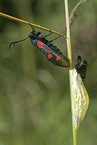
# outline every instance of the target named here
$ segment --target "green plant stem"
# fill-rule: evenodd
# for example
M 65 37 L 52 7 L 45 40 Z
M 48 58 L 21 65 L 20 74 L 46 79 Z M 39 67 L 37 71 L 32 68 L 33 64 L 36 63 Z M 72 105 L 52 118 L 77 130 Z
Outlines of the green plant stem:
M 76 13 L 79 7 L 87 1 L 88 0 L 80 0 L 73 9 L 70 16 L 70 24 L 71 26 L 73 22 L 75 17 L 76 17 Z
M 73 126 L 73 137 L 74 145 L 77 145 L 77 131 Z
M 77 131 L 74 126 L 73 118 L 73 114 L 72 101 L 72 94 L 71 90 L 72 82 L 72 77 L 70 75 L 71 74 L 69 69 L 69 74 L 70 82 L 70 91 L 71 95 L 70 93 L 71 97 L 71 106 L 72 118 L 72 123 L 73 135 L 73 145 L 77 145 Z
M 66 20 L 67 36 L 69 38 L 65 41 L 67 41 L 67 47 L 68 57 L 70 60 L 70 69 L 72 69 L 72 57 L 71 46 L 70 33 L 69 20 L 68 7 L 68 0 L 64 0 L 65 6 Z M 72 113 L 72 121 L 73 135 L 73 141 L 74 145 L 77 145 L 77 130 L 75 130 L 73 122 L 73 111 Z M 70 92 L 71 90 L 71 86 L 72 84 L 71 83 L 70 70 L 69 71 L 70 85 Z M 71 99 L 71 111 L 72 109 L 72 97 Z
M 72 68 L 72 58 L 71 45 L 70 34 L 69 21 L 68 7 L 68 1 L 66 0 L 64 0 L 65 4 L 65 9 L 66 17 L 66 21 L 67 35 L 68 39 L 67 40 L 67 47 L 68 57 L 70 60 L 70 68 Z
M 39 25 L 34 24 L 27 21 L 25 21 L 21 19 L 8 15 L 1 12 L 0 11 L 0 16 L 4 17 L 8 19 L 9 19 L 22 23 L 35 27 L 42 29 L 46 31 L 48 31 L 63 37 L 67 39 L 68 39 L 66 36 L 60 33 L 50 29 L 43 27 Z

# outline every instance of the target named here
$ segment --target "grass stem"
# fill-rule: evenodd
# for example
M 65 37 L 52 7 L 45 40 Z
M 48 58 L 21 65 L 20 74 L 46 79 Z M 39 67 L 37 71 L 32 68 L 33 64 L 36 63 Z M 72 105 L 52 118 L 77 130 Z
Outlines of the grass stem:
M 68 57 L 70 60 L 70 69 L 72 69 L 72 55 L 71 46 L 70 33 L 69 20 L 68 6 L 68 0 L 64 0 L 65 6 L 66 22 L 67 34 L 68 39 L 66 40 L 67 42 L 67 47 Z M 77 145 L 77 130 L 75 130 L 73 122 L 73 111 L 72 113 L 72 121 L 73 135 L 73 144 L 76 145 Z M 70 85 L 70 92 L 71 90 L 71 82 L 70 71 L 69 71 Z M 71 111 L 72 109 L 72 97 L 71 99 Z
M 63 37 L 67 39 L 68 39 L 66 36 L 60 33 L 50 29 L 43 27 L 39 25 L 34 24 L 29 22 L 15 17 L 5 14 L 1 12 L 0 11 L 0 15 L 1 17 L 5 17 L 5 18 L 9 19 L 22 23 L 32 26 L 38 28 L 42 29 L 46 31 L 48 31 Z

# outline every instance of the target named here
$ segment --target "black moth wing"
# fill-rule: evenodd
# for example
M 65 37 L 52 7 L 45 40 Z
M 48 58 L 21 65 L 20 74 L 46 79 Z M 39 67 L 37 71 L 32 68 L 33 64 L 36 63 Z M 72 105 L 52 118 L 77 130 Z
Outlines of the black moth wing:
M 47 59 L 54 64 L 62 67 L 69 67 L 70 66 L 69 61 L 66 57 L 58 53 L 46 45 L 46 44 L 39 40 L 37 40 L 37 46 Z

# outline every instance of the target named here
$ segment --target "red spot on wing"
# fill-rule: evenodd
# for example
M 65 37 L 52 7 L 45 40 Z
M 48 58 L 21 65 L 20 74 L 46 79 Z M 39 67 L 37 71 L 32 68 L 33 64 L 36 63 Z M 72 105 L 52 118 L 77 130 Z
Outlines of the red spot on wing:
M 56 60 L 58 61 L 62 58 L 60 56 L 57 56 Z
M 48 54 L 48 58 L 51 59 L 52 58 L 52 54 Z
M 49 51 L 48 49 L 48 53 L 51 53 L 50 49 Z
M 40 48 L 40 49 L 44 47 L 42 46 L 46 45 L 42 42 L 38 40 L 37 43 L 38 48 Z

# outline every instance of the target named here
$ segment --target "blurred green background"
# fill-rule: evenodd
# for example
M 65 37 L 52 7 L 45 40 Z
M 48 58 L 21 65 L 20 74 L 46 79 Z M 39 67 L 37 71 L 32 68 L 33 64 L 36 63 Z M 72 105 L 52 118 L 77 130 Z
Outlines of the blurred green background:
M 31 32 L 31 28 L 29 26 L 7 19 L 0 17 L 0 145 L 68 145 L 72 145 L 72 125 L 71 118 L 70 99 L 69 88 L 68 73 L 68 69 L 55 66 L 44 58 L 40 51 L 38 49 L 34 48 L 29 39 L 23 42 L 16 44 L 15 48 L 13 48 L 9 51 L 8 47 L 10 42 L 25 38 Z M 77 12 L 77 16 L 71 28 L 71 35 L 73 58 L 73 66 L 75 65 L 77 56 L 81 55 L 84 60 L 85 58 L 88 62 L 87 76 L 85 81 L 85 85 L 87 89 L 90 99 L 90 105 L 88 111 L 84 120 L 79 129 L 78 134 L 78 145 L 97 145 L 97 89 L 97 23 L 97 0 L 91 0 L 81 6 Z M 60 0 L 0 0 L 0 11 L 5 13 L 28 21 L 54 30 L 60 32 L 64 34 L 65 30 L 64 2 Z M 65 39 L 61 38 L 53 42 L 64 54 L 66 56 L 67 52 Z M 71 11 L 78 1 L 78 0 L 73 1 L 69 0 L 69 11 Z M 53 33 L 48 39 L 51 40 L 57 36 Z M 35 31 L 41 31 L 43 35 L 48 33 L 48 32 L 37 29 Z

